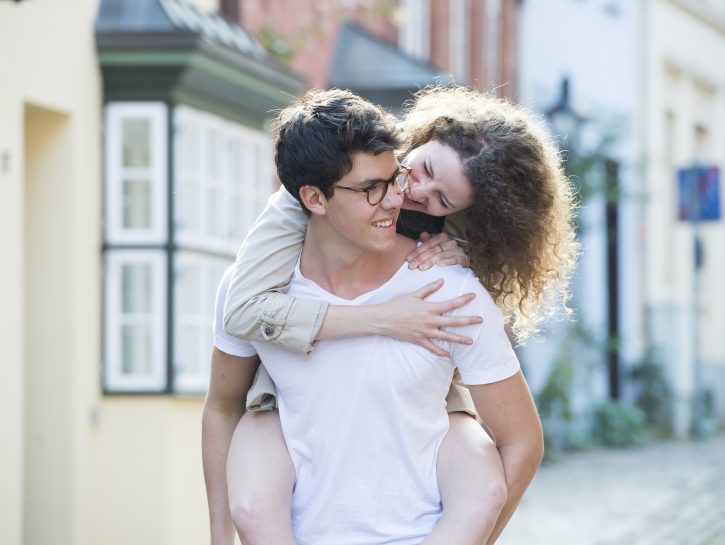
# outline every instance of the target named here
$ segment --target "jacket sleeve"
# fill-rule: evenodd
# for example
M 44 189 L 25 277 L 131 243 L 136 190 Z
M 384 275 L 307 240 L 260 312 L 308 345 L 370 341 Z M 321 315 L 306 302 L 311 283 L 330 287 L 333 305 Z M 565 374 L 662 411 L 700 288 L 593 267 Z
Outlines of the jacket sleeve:
M 328 307 L 324 302 L 299 299 L 285 294 L 301 251 L 306 231 L 308 220 L 299 203 L 283 187 L 270 198 L 266 207 L 249 232 L 240 249 L 235 263 L 224 309 L 224 330 L 229 334 L 248 341 L 270 342 L 297 353 L 309 353 L 321 326 Z

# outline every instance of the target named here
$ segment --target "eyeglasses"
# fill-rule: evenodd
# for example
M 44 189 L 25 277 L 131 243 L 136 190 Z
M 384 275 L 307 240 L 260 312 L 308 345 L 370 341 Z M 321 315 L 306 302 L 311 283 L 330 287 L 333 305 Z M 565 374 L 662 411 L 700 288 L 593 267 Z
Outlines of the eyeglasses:
M 365 193 L 369 204 L 373 206 L 377 205 L 384 199 L 391 184 L 395 183 L 397 194 L 402 194 L 408 189 L 410 175 L 413 168 L 400 165 L 399 170 L 388 179 L 377 181 L 365 188 L 356 188 L 332 184 L 332 187 L 353 191 L 361 193 Z

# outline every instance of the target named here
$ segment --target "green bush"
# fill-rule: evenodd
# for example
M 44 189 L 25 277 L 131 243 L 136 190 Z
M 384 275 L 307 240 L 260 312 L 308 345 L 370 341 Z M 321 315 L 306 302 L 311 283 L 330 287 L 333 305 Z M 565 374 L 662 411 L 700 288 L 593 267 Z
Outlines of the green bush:
M 559 357 L 553 364 L 543 388 L 536 394 L 535 399 L 543 425 L 545 448 L 545 460 L 550 461 L 556 459 L 559 453 L 571 447 L 570 421 L 574 418 L 571 406 L 571 395 L 574 378 L 574 369 L 570 360 L 564 357 Z
M 559 358 L 553 364 L 544 386 L 536 395 L 536 403 L 539 411 L 542 416 L 557 416 L 567 421 L 571 420 L 572 416 L 571 401 L 571 394 L 574 377 L 574 370 L 572 362 L 566 358 Z
M 648 426 L 658 437 L 668 437 L 672 435 L 673 421 L 673 392 L 663 367 L 652 354 L 648 354 L 631 369 L 631 377 L 637 388 L 636 405 L 644 412 Z
M 632 446 L 639 444 L 643 441 L 646 422 L 646 417 L 644 412 L 636 406 L 627 406 L 611 401 L 607 401 L 597 406 L 593 431 L 594 440 L 604 446 L 620 448 Z

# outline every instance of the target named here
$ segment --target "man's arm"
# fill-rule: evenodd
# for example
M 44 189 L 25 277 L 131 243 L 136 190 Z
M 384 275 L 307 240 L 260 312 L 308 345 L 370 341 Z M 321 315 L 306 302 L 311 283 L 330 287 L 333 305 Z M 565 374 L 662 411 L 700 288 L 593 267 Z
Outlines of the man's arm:
M 238 357 L 227 354 L 215 347 L 212 354 L 210 383 L 203 410 L 202 421 L 202 457 L 210 519 L 211 541 L 212 545 L 231 545 L 234 541 L 234 532 L 229 507 L 226 474 L 227 455 L 234 430 L 243 413 L 246 394 L 252 384 L 259 362 L 258 356 Z
M 543 434 L 540 420 L 528 386 L 520 370 L 510 378 L 489 384 L 469 386 L 477 411 L 494 438 L 503 463 L 508 494 L 508 499 L 487 542 L 490 545 L 494 543 L 508 522 L 533 478 L 541 462 L 544 450 Z

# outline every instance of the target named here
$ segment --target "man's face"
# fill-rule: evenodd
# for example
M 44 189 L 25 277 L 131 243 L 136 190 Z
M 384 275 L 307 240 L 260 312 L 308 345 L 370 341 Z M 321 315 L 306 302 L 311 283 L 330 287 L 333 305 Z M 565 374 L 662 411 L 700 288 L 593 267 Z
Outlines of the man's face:
M 383 253 L 393 249 L 396 238 L 396 223 L 403 197 L 398 192 L 394 182 L 388 188 L 386 195 L 379 204 L 370 205 L 365 193 L 352 191 L 335 187 L 333 195 L 327 202 L 327 212 L 323 220 L 328 223 L 329 230 L 328 234 L 341 251 L 351 250 L 361 252 Z M 399 165 L 394 153 L 390 151 L 377 155 L 358 153 L 353 156 L 353 166 L 350 172 L 334 185 L 360 189 L 365 189 L 382 180 L 390 180 L 399 170 Z

